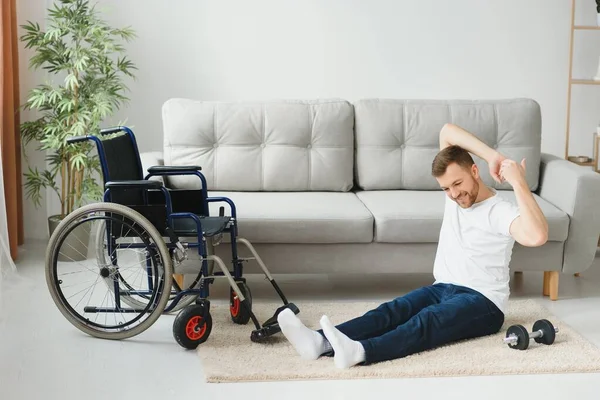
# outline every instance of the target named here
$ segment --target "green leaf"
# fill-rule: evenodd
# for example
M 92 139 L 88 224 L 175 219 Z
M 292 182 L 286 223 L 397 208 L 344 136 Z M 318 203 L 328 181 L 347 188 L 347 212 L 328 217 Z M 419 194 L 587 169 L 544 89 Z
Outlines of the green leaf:
M 65 78 L 65 87 L 68 89 L 73 91 L 79 86 L 78 83 L 77 77 L 72 73 L 69 73 Z

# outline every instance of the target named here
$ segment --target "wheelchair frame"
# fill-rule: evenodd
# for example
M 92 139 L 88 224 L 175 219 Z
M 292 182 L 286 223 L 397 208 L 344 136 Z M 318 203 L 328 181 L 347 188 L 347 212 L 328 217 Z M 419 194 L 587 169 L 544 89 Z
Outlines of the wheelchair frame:
M 201 337 L 196 334 L 185 336 L 186 329 L 189 331 L 193 318 L 200 317 L 206 323 L 213 324 L 210 315 L 209 286 L 217 278 L 223 277 L 227 279 L 230 287 L 230 303 L 234 298 L 247 314 L 239 320 L 235 320 L 231 306 L 233 322 L 245 324 L 251 319 L 255 327 L 251 334 L 251 341 L 259 342 L 280 331 L 277 321 L 277 315 L 287 307 L 297 314 L 299 310 L 293 303 L 289 303 L 264 263 L 248 239 L 238 237 L 236 206 L 232 200 L 226 197 L 209 197 L 206 180 L 199 166 L 155 166 L 148 168 L 148 174 L 144 176 L 137 142 L 132 130 L 124 125 L 100 130 L 100 135 L 109 135 L 123 132 L 128 136 L 137 160 L 138 174 L 143 180 L 111 180 L 109 165 L 102 139 L 95 135 L 78 136 L 69 138 L 67 142 L 71 144 L 92 140 L 96 145 L 102 171 L 105 190 L 103 198 L 105 203 L 119 204 L 137 212 L 160 233 L 160 237 L 167 248 L 172 261 L 177 266 L 187 258 L 187 249 L 197 249 L 201 264 L 198 274 L 189 288 L 180 288 L 176 281 L 172 280 L 175 292 L 170 288 L 165 289 L 175 296 L 162 312 L 171 312 L 185 296 L 194 296 L 196 304 L 181 309 L 174 322 L 173 333 L 179 344 L 187 348 L 194 348 L 207 339 L 210 334 L 210 325 L 207 334 Z M 243 261 L 255 259 L 263 272 L 283 302 L 274 315 L 261 325 L 252 310 L 250 293 L 243 276 Z M 202 199 L 201 216 L 191 212 L 174 212 L 170 190 L 162 182 L 149 179 L 154 176 L 174 176 L 177 175 L 195 175 L 201 180 L 201 188 L 192 191 L 200 191 Z M 231 239 L 231 248 L 233 271 L 229 271 L 223 260 L 215 255 L 208 255 L 207 237 L 203 228 L 203 219 L 207 220 L 211 218 L 209 208 L 209 203 L 226 203 L 230 209 L 230 216 L 224 217 L 224 206 L 220 207 L 219 217 L 221 222 L 225 221 L 225 225 L 216 234 L 221 235 L 228 233 Z M 164 198 L 164 204 L 153 204 L 159 208 L 164 207 L 166 211 L 166 219 L 161 227 L 151 221 L 151 217 L 136 209 L 135 205 L 128 205 L 112 201 L 113 194 L 118 189 L 135 189 L 141 191 L 144 206 L 150 206 L 149 195 L 160 191 Z M 191 219 L 195 223 L 198 241 L 194 243 L 181 243 L 176 234 L 175 219 Z M 119 279 L 113 277 L 115 303 L 115 307 L 85 307 L 88 312 L 139 312 L 134 308 L 129 309 L 121 307 L 121 296 L 125 295 L 119 285 Z M 148 290 L 128 290 L 126 295 L 151 295 L 154 291 L 150 259 L 146 258 L 146 267 L 148 278 Z M 111 240 L 111 222 L 105 225 L 108 251 L 112 265 L 117 265 L 115 251 L 120 245 Z M 239 258 L 238 253 L 238 241 L 246 246 L 253 256 L 249 258 Z M 209 261 L 213 261 L 221 270 L 209 272 Z M 127 248 L 144 248 L 144 243 L 138 244 L 127 244 Z M 244 291 L 240 290 L 238 283 L 243 283 Z M 194 332 L 198 332 L 201 327 L 194 326 Z M 151 307 L 158 307 L 157 299 Z M 169 238 L 170 242 L 164 241 L 165 237 Z M 172 267 L 172 273 L 178 273 Z

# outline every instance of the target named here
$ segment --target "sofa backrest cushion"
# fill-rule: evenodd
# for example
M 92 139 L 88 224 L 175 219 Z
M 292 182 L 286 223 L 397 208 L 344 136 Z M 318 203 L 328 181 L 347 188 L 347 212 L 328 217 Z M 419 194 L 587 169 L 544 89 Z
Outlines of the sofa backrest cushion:
M 164 158 L 165 165 L 200 165 L 207 180 L 208 190 L 241 191 L 348 191 L 353 187 L 354 169 L 354 114 L 352 105 L 346 100 L 283 100 L 264 102 L 216 102 L 185 99 L 170 99 L 163 104 Z M 178 188 L 200 188 L 199 179 L 194 176 L 169 177 L 169 185 Z
M 538 103 L 530 99 L 468 100 L 411 100 L 389 99 L 364 99 L 355 103 L 356 157 L 356 178 L 358 187 L 365 190 L 409 189 L 416 190 L 440 190 L 439 185 L 431 173 L 432 162 L 439 150 L 439 132 L 445 123 L 452 123 L 462 127 L 507 157 L 519 161 L 526 157 L 526 179 L 531 191 L 538 187 L 541 150 L 541 113 Z M 487 162 L 472 154 L 485 184 L 497 189 L 512 190 L 508 183 L 497 184 L 491 177 Z

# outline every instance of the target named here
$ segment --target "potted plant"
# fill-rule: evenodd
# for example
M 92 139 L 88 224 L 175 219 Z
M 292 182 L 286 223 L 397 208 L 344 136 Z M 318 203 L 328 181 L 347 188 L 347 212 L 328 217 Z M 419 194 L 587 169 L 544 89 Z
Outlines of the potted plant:
M 19 39 L 35 52 L 30 61 L 30 67 L 44 69 L 48 75 L 48 81 L 31 90 L 23 107 L 37 112 L 37 119 L 21 124 L 21 136 L 25 146 L 32 141 L 39 143 L 38 150 L 46 152 L 47 168 L 39 170 L 30 166 L 25 174 L 26 197 L 31 199 L 38 208 L 42 197 L 40 190 L 50 188 L 58 196 L 61 206 L 60 214 L 49 216 L 48 227 L 50 235 L 64 217 L 87 201 L 101 199 L 102 188 L 95 179 L 100 172 L 100 163 L 93 142 L 67 144 L 67 138 L 98 132 L 102 121 L 116 112 L 121 104 L 129 100 L 124 94 L 127 88 L 123 80 L 128 77 L 134 78 L 132 71 L 137 67 L 123 54 L 125 50 L 121 42 L 130 40 L 136 36 L 131 28 L 115 29 L 103 21 L 89 0 L 58 0 L 48 11 L 47 30 L 43 30 L 38 23 L 29 21 L 21 26 L 25 32 Z M 82 231 L 76 233 L 81 236 L 73 243 L 89 243 L 89 232 Z M 78 259 L 78 255 L 87 254 L 87 250 L 76 246 L 71 258 Z

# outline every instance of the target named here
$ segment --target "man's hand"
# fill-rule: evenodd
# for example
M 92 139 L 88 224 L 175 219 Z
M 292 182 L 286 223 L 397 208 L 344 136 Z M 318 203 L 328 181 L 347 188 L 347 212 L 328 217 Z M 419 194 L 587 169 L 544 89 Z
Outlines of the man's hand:
M 513 187 L 526 181 L 525 172 L 526 165 L 525 164 L 525 159 L 522 160 L 520 166 L 516 161 L 508 159 L 504 159 L 501 163 L 500 168 L 500 178 L 508 182 Z
M 501 169 L 503 162 L 508 159 L 497 151 L 488 161 L 489 169 L 490 174 L 493 179 L 500 184 L 503 182 L 503 178 L 501 175 Z

